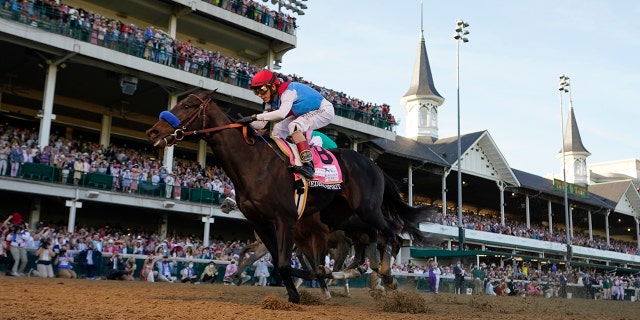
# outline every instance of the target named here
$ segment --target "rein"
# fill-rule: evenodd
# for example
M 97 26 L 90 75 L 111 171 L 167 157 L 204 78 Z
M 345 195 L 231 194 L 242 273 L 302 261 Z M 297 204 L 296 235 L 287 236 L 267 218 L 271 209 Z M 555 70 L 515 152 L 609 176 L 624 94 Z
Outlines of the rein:
M 206 128 L 207 124 L 206 110 L 208 106 L 212 101 L 211 97 L 208 97 L 204 100 L 200 97 L 194 94 L 188 95 L 199 99 L 201 103 L 198 108 L 193 111 L 184 121 L 180 121 L 178 125 L 173 125 L 178 119 L 171 113 L 167 111 L 163 111 L 160 116 L 160 118 L 166 121 L 176 129 L 170 136 L 174 137 L 176 143 L 183 140 L 186 137 L 192 135 L 207 133 L 219 131 L 227 129 L 242 127 L 243 138 L 247 144 L 252 145 L 255 143 L 254 139 L 248 136 L 248 130 L 246 125 L 237 123 L 233 123 L 221 126 L 210 128 Z M 185 129 L 201 114 L 202 122 L 202 130 L 185 131 Z M 165 136 L 164 140 L 166 145 L 169 145 Z

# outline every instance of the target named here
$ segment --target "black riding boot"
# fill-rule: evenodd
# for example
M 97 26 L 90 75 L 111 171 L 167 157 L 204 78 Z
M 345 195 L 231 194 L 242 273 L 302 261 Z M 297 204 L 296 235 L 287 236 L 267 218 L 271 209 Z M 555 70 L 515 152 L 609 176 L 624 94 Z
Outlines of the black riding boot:
M 302 163 L 302 166 L 293 166 L 293 170 L 308 179 L 313 179 L 315 172 L 312 155 L 306 140 L 296 144 L 298 148 L 300 155 L 300 159 Z

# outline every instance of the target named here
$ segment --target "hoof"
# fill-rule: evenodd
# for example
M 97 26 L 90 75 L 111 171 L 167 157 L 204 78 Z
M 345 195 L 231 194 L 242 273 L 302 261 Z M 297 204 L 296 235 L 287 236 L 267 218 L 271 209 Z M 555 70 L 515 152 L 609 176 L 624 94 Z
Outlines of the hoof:
M 390 276 L 383 276 L 383 281 L 385 289 L 388 290 L 392 291 L 397 290 L 397 288 L 398 284 L 396 279 L 394 277 Z
M 384 287 L 381 285 L 381 281 L 379 273 L 373 272 L 370 274 L 370 288 L 373 290 L 379 290 L 384 291 Z
M 319 275 L 321 275 L 325 277 L 329 277 L 332 275 L 332 271 L 329 267 L 325 266 L 320 266 L 319 265 L 318 270 Z

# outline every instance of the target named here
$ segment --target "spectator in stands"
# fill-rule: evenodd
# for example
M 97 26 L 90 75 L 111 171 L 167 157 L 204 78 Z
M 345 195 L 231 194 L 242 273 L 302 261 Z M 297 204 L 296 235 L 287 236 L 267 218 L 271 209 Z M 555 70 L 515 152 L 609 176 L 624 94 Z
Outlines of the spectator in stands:
M 94 243 L 90 241 L 86 241 L 87 248 L 79 253 L 79 259 L 86 273 L 86 279 L 91 280 L 95 279 L 96 270 L 99 265 L 102 255 L 100 251 L 96 249 Z
M 135 258 L 131 256 L 126 260 L 125 265 L 124 274 L 121 278 L 121 280 L 131 281 L 134 280 L 134 274 L 137 267 L 136 263 Z
M 612 300 L 624 300 L 625 293 L 624 290 L 624 285 L 623 281 L 619 276 L 615 276 L 613 279 L 612 284 L 612 297 L 611 295 Z
M 140 273 L 141 278 L 145 281 L 150 282 L 154 282 L 158 274 L 158 270 L 154 270 L 154 266 L 159 259 L 156 258 L 153 254 L 149 254 L 147 258 L 145 260 L 143 264 L 142 269 Z
M 28 241 L 31 237 L 29 231 L 28 224 L 22 222 L 22 216 L 18 213 L 13 213 L 11 217 L 11 225 L 8 230 L 7 235 L 7 242 L 9 242 L 10 251 L 14 262 L 13 266 L 12 266 L 10 275 L 15 276 L 23 276 L 28 261 L 27 252 Z
M 225 270 L 225 272 L 223 280 L 224 285 L 234 284 L 233 283 L 233 276 L 238 270 L 235 259 L 233 259 L 227 266 Z
M 141 172 L 140 172 L 138 167 L 134 166 L 131 170 L 131 180 L 130 193 L 134 193 L 134 194 L 138 193 L 138 185 L 141 178 Z
M 460 261 L 458 261 L 456 265 L 453 270 L 454 270 L 454 274 L 455 280 L 454 278 L 455 284 L 455 294 L 462 294 L 463 283 L 464 281 L 464 270 Z
M 36 269 L 31 269 L 28 276 L 33 276 L 45 278 L 53 278 L 55 277 L 52 266 L 52 263 L 55 256 L 51 242 L 50 238 L 46 237 L 41 240 L 38 248 L 35 253 L 37 257 Z
M 158 272 L 158 280 L 163 282 L 167 282 L 174 283 L 177 281 L 177 277 L 173 275 L 173 270 L 176 263 L 173 259 L 165 255 L 161 260 L 157 262 Z
M 189 282 L 193 284 L 197 284 L 200 283 L 200 280 L 194 269 L 194 262 L 191 260 L 189 260 L 187 266 L 180 271 L 181 277 L 181 283 L 185 283 Z
M 218 275 L 217 267 L 212 259 L 207 265 L 203 271 L 199 279 L 203 282 L 208 282 L 215 283 Z
M 237 122 L 244 123 L 255 122 L 251 125 L 257 129 L 262 129 L 270 121 L 280 121 L 272 127 L 272 135 L 282 138 L 291 137 L 292 141 L 296 144 L 300 155 L 302 166 L 296 166 L 294 170 L 310 179 L 314 176 L 314 169 L 312 157 L 304 132 L 321 128 L 329 124 L 334 117 L 334 106 L 318 92 L 307 85 L 297 82 L 282 82 L 271 70 L 262 70 L 253 77 L 250 87 L 264 102 L 264 113 L 241 118 Z
M 484 286 L 485 271 L 483 269 L 480 265 L 477 265 L 473 270 L 472 272 L 474 288 L 474 294 L 482 294 L 482 293 Z
M 565 272 L 559 270 L 558 273 L 558 280 L 560 284 L 559 293 L 560 296 L 563 297 L 567 297 L 567 285 L 568 279 L 565 273 Z
M 117 251 L 113 251 L 112 255 L 108 261 L 105 267 L 108 280 L 122 280 L 122 277 L 126 274 L 124 262 L 119 252 Z
M 57 278 L 73 279 L 77 278 L 77 274 L 73 269 L 74 258 L 72 253 L 69 252 L 69 244 L 65 242 L 62 246 L 59 252 L 54 259 L 54 263 L 57 267 Z
M 261 258 L 253 264 L 255 268 L 255 272 L 254 277 L 258 278 L 257 286 L 267 286 L 267 279 L 270 275 L 269 271 L 269 267 L 273 267 L 273 266 L 270 262 L 265 260 L 263 256 L 262 258 Z
M 0 145 L 0 176 L 5 176 L 7 171 L 8 163 L 9 156 L 11 152 L 11 149 L 8 142 L 7 142 L 2 145 Z
M 171 172 L 165 177 L 164 181 L 165 185 L 165 197 L 168 199 L 172 198 L 174 185 L 175 181 L 175 176 L 173 172 Z
M 73 180 L 74 186 L 78 186 L 79 182 L 83 175 L 84 169 L 83 161 L 81 157 L 77 155 L 73 161 Z
M 10 176 L 12 177 L 16 177 L 18 173 L 20 167 L 24 162 L 24 158 L 23 153 L 18 144 L 19 143 L 14 143 L 13 145 L 9 156 L 11 161 L 11 169 Z
M 491 280 L 488 280 L 485 287 L 485 293 L 488 295 L 496 296 L 497 295 L 494 289 L 494 286 Z

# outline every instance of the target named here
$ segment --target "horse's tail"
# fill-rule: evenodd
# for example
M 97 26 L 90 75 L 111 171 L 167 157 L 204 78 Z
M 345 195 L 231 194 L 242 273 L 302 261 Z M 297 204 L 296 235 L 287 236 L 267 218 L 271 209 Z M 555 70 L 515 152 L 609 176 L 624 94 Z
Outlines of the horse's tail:
M 427 222 L 434 222 L 438 214 L 437 208 L 430 206 L 423 206 L 413 207 L 409 205 L 401 198 L 399 188 L 392 178 L 388 174 L 384 173 L 385 181 L 382 209 L 385 216 L 396 224 L 396 233 L 407 233 L 414 241 L 423 242 L 424 236 L 419 229 L 420 223 Z

